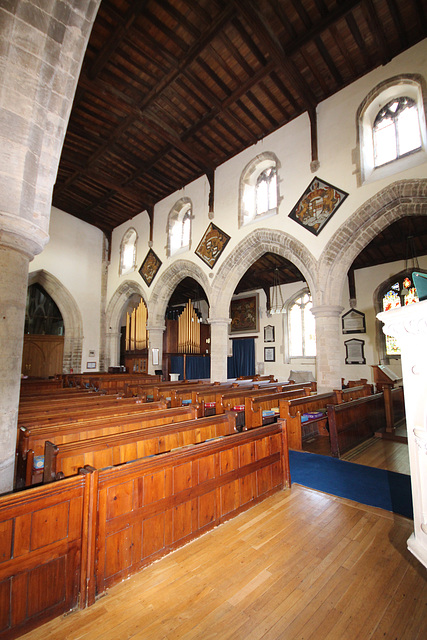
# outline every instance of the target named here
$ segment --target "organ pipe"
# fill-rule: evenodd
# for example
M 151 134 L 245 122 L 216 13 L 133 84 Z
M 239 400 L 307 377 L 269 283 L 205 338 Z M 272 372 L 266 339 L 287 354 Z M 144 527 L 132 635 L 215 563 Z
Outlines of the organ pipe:
M 148 342 L 148 333 L 146 328 L 147 320 L 147 309 L 142 299 L 138 307 L 127 313 L 126 324 L 126 351 L 133 351 L 146 349 Z
M 190 300 L 189 300 L 184 310 L 178 319 L 178 353 L 196 354 L 200 354 L 200 324 L 199 319 Z

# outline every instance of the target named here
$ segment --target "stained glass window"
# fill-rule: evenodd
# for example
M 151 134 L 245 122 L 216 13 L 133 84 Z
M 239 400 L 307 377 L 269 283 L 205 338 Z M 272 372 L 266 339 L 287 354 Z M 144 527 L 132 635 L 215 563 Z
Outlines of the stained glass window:
M 393 284 L 383 297 L 383 310 L 387 311 L 391 309 L 419 302 L 415 287 L 412 286 L 412 282 L 407 276 L 403 280 Z M 401 354 L 400 348 L 395 338 L 391 336 L 385 335 L 386 345 L 386 354 L 390 356 Z

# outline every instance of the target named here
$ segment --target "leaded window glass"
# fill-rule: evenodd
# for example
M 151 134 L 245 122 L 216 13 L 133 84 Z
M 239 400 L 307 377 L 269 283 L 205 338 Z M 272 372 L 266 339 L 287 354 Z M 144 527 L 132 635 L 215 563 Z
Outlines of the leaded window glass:
M 312 304 L 312 298 L 307 292 L 294 301 L 289 310 L 288 320 L 289 324 L 289 357 L 316 357 L 316 351 L 315 318 L 311 312 Z
M 414 100 L 406 96 L 402 96 L 387 103 L 378 113 L 375 119 L 373 129 L 375 164 L 375 168 L 397 159 L 412 151 L 417 150 L 421 148 L 421 136 L 419 122 L 418 110 Z
M 391 309 L 419 302 L 416 290 L 410 278 L 406 277 L 402 280 L 393 284 L 383 297 L 383 310 L 387 311 Z M 386 335 L 385 337 L 386 345 L 386 355 L 390 356 L 399 355 L 401 354 L 400 348 L 395 337 Z

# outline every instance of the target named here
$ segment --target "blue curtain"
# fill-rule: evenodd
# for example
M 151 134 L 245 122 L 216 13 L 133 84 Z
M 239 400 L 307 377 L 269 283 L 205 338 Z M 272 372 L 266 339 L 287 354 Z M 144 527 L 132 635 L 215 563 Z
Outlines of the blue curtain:
M 240 376 L 251 376 L 255 374 L 255 345 L 254 338 L 249 338 L 245 339 L 233 339 L 233 356 L 228 358 L 227 367 L 227 378 L 236 378 Z
M 193 356 L 187 355 L 186 360 L 186 377 L 191 380 L 198 379 L 210 379 L 210 356 Z
M 186 355 L 186 379 L 210 379 L 210 356 L 196 356 Z M 184 380 L 184 356 L 170 356 L 170 373 L 180 373 L 180 380 Z
M 180 375 L 180 380 L 184 380 L 184 360 L 183 356 L 171 356 L 170 359 L 170 373 L 179 373 Z

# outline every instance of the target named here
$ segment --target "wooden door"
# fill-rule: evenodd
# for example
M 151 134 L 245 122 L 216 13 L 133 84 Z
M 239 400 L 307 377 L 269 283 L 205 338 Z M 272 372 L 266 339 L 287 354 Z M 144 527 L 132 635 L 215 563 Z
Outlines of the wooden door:
M 33 377 L 48 377 L 63 373 L 63 367 L 64 337 L 53 335 L 24 335 L 24 340 L 22 366 L 22 374 Z

